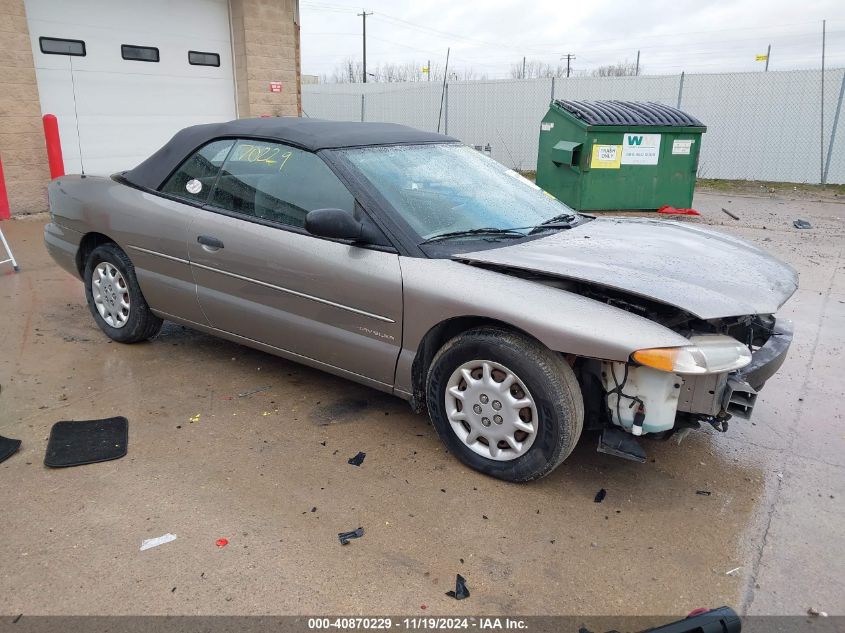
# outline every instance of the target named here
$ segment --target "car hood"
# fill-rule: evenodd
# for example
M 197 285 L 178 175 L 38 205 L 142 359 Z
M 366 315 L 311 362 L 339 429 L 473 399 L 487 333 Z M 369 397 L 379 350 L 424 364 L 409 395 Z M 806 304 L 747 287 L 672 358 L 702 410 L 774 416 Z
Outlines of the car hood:
M 743 240 L 709 230 L 674 222 L 628 218 L 599 218 L 545 237 L 498 248 L 454 255 L 454 259 L 536 272 L 612 288 L 674 306 L 703 319 L 755 314 L 773 314 L 797 289 L 798 276 L 793 268 Z

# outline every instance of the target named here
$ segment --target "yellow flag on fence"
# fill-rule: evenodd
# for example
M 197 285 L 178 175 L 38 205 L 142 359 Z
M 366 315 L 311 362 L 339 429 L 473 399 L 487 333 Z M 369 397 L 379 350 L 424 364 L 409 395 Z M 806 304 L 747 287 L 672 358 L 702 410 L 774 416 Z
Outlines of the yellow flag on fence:
M 768 59 L 768 55 L 764 54 L 760 55 L 756 55 L 755 60 L 756 61 L 767 61 Z
M 422 67 L 421 70 L 424 73 L 429 73 L 429 67 Z

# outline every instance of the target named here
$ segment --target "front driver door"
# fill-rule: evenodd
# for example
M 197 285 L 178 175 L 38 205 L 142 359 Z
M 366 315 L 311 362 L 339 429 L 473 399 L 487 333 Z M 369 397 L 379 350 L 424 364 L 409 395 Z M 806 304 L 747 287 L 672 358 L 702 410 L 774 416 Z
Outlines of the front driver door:
M 313 153 L 275 143 L 241 139 L 224 164 L 204 213 L 189 230 L 189 257 L 197 285 L 199 301 L 212 327 L 271 346 L 291 357 L 340 373 L 353 373 L 385 386 L 392 386 L 394 367 L 401 343 L 402 311 L 401 273 L 397 253 L 314 237 L 303 230 L 306 212 L 320 208 L 339 208 L 355 214 L 357 206 L 352 195 L 321 159 Z

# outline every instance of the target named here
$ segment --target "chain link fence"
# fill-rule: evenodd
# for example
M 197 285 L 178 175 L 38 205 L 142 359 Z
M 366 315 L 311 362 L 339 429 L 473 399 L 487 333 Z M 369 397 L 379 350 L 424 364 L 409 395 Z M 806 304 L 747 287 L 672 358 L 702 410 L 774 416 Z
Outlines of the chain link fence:
M 822 101 L 822 72 L 818 70 L 603 78 L 591 77 L 449 82 L 445 87 L 437 82 L 303 85 L 302 105 L 305 116 L 335 120 L 395 122 L 430 131 L 441 131 L 485 152 L 511 168 L 535 170 L 540 123 L 552 99 L 652 101 L 677 107 L 701 120 L 706 126 L 699 163 L 699 177 L 789 182 L 845 184 L 845 115 L 842 111 L 845 92 L 845 69 L 831 69 L 824 72 L 824 97 Z

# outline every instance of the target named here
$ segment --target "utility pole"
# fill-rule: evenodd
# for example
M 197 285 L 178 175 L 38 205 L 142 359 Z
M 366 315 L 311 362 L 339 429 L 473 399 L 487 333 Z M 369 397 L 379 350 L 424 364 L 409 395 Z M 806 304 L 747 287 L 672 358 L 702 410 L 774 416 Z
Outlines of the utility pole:
M 771 48 L 771 44 L 769 44 L 767 48 L 767 50 L 765 68 L 764 72 L 768 71 L 770 56 Z
M 448 68 L 450 52 L 450 46 L 447 50 L 446 62 L 445 66 L 443 84 L 441 95 L 440 110 L 438 118 L 438 122 L 437 133 L 439 133 L 440 129 L 443 112 L 443 107 L 445 95 L 447 94 L 447 88 Z M 448 108 L 447 110 L 447 122 L 448 120 Z M 448 107 L 448 101 L 447 103 L 447 109 Z
M 524 55 L 523 59 L 522 70 L 522 74 L 521 78 L 525 79 L 526 77 L 526 58 Z
M 576 59 L 575 55 L 574 55 L 570 53 L 565 54 L 567 55 L 560 57 L 561 61 L 565 56 L 567 66 L 566 69 L 566 77 L 569 78 L 570 76 L 570 61 Z
M 366 48 L 366 18 L 368 15 L 372 15 L 372 12 L 368 13 L 362 8 L 362 13 L 355 15 L 362 17 L 363 21 L 363 82 L 366 83 L 367 81 Z
M 637 51 L 636 63 L 635 76 L 639 76 L 640 56 L 640 50 Z
M 825 90 L 824 86 L 825 72 L 825 48 L 826 26 L 826 20 L 822 21 L 822 44 L 821 67 L 821 97 L 820 102 L 821 114 L 820 137 L 821 141 L 820 146 L 821 161 L 820 180 L 821 184 L 825 185 L 824 166 L 824 106 Z

